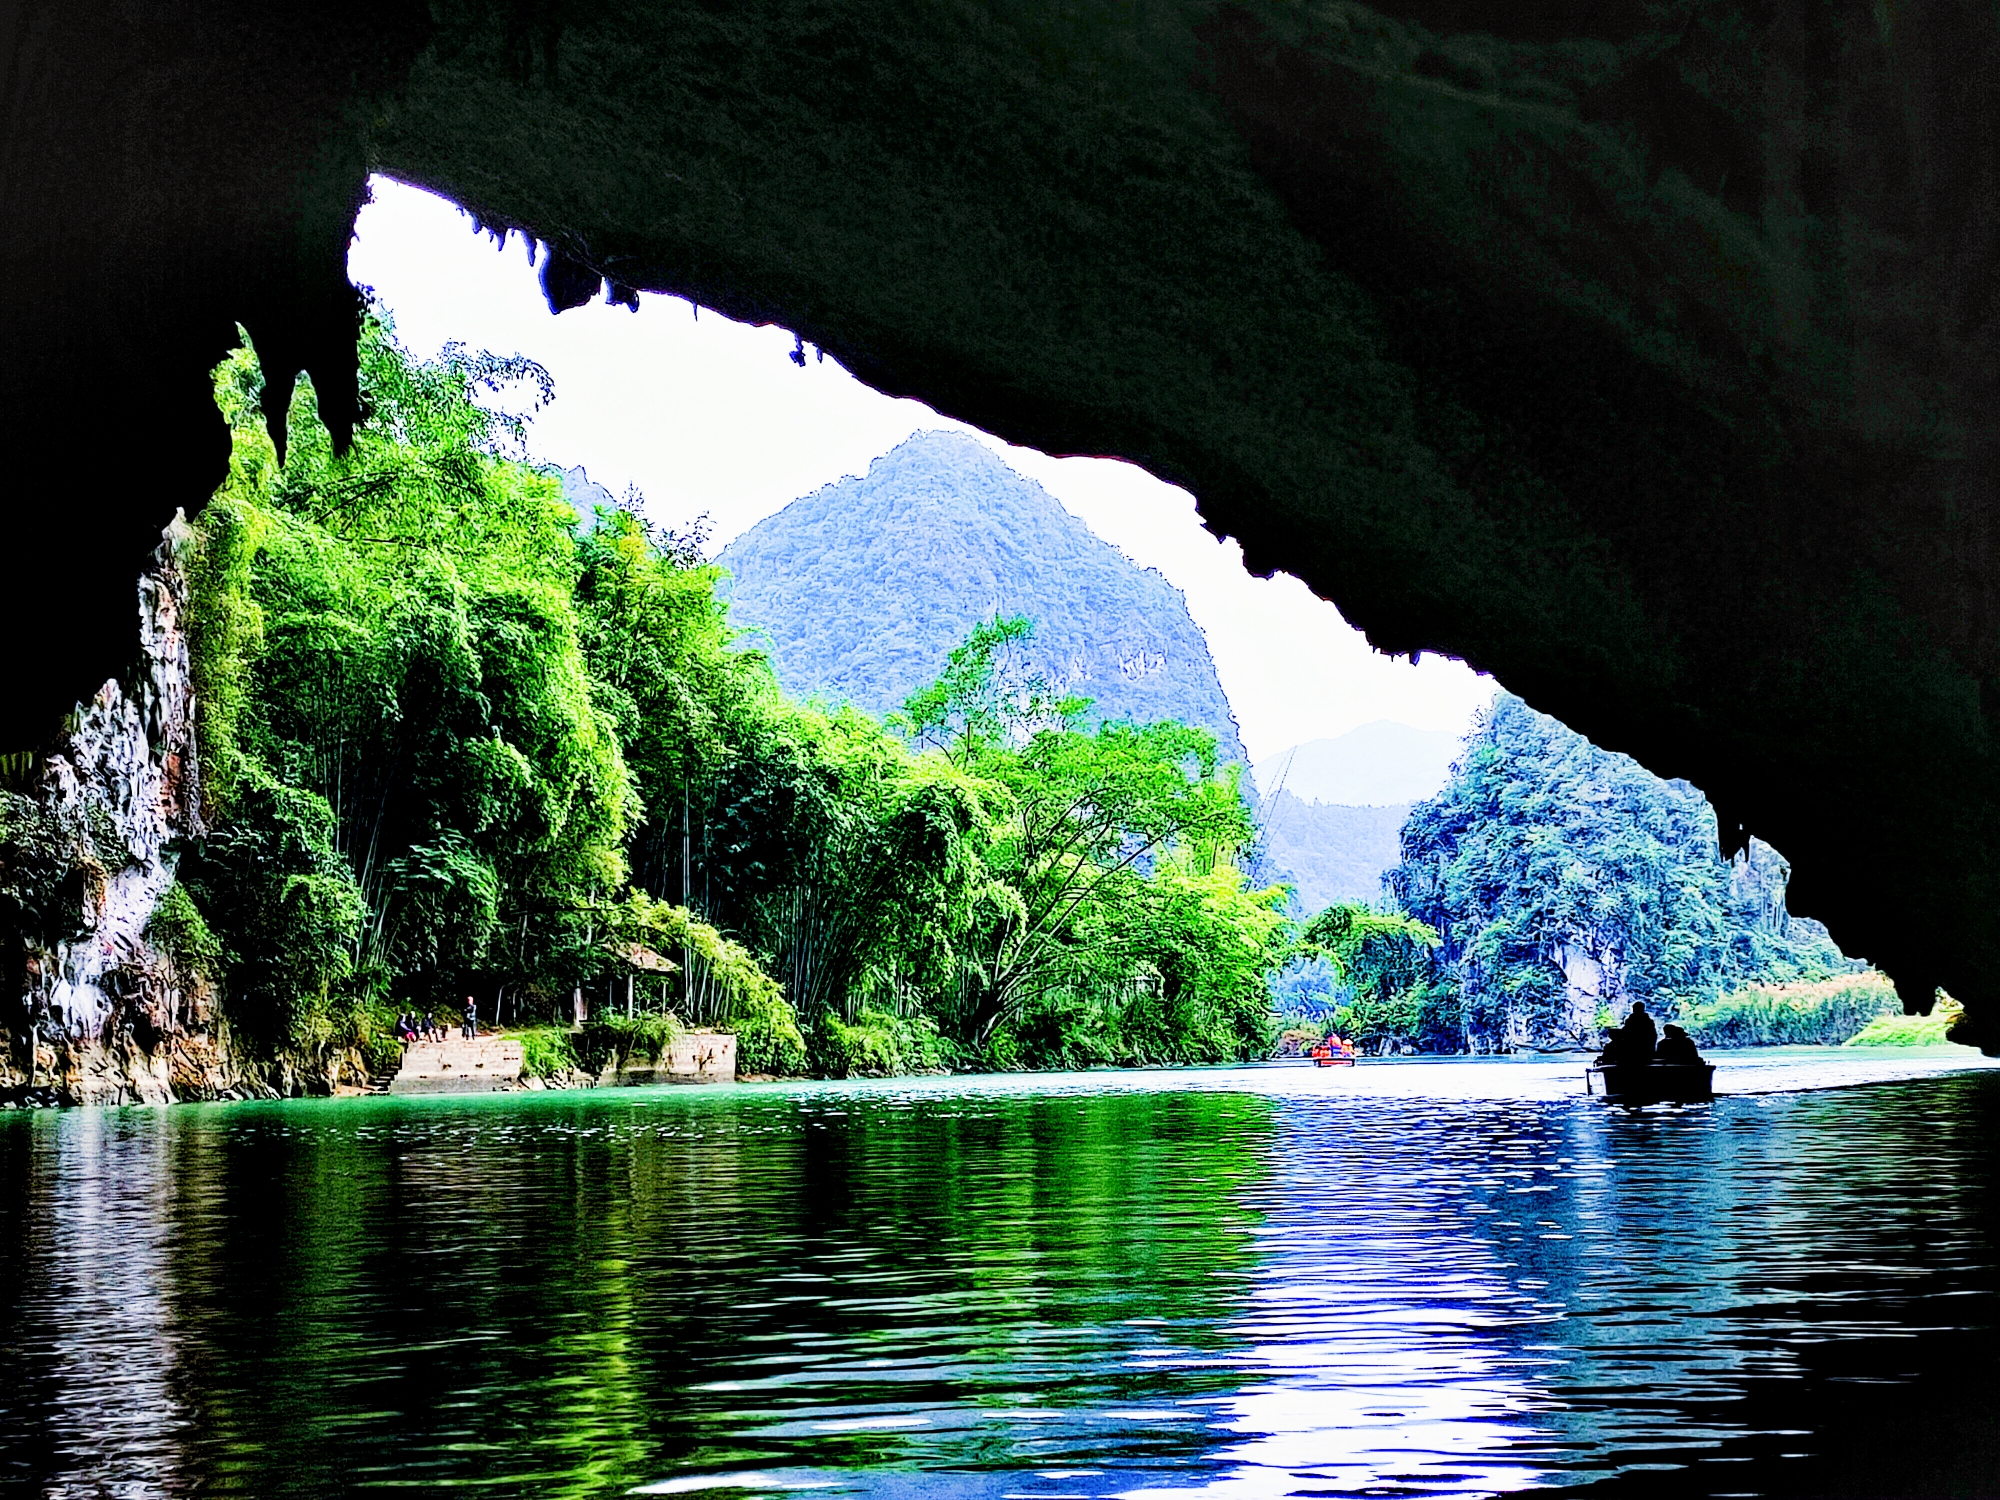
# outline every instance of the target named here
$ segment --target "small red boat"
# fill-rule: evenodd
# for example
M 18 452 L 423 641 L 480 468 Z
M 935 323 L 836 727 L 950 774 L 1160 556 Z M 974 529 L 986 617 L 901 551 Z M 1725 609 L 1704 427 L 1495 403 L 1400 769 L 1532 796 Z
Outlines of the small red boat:
M 1357 1054 L 1354 1046 L 1335 1035 L 1329 1035 L 1326 1039 L 1314 1045 L 1306 1054 L 1313 1062 L 1316 1067 L 1351 1066 L 1357 1062 Z

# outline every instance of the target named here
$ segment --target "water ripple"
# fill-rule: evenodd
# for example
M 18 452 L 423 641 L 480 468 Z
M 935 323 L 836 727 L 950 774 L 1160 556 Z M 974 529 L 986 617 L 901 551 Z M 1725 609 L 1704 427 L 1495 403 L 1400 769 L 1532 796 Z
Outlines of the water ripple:
M 1982 1356 L 1996 1321 L 1995 1164 L 2000 1078 L 1951 1058 L 1778 1055 L 1735 1060 L 1736 1093 L 1705 1109 L 1626 1112 L 1580 1098 L 1574 1060 L 1109 1075 L 21 1115 L 0 1121 L 0 1188 L 16 1225 L 0 1269 L 0 1485 L 43 1496 L 313 1495 L 473 1486 L 524 1496 L 825 1493 L 1062 1500 L 1062 1496 L 1479 1494 L 1575 1483 L 1658 1493 L 1869 1493 L 1980 1490 L 2000 1468 L 1989 1428 L 1996 1381 Z M 1902 1412 L 1961 1424 L 1923 1465 L 1887 1468 L 1877 1427 Z

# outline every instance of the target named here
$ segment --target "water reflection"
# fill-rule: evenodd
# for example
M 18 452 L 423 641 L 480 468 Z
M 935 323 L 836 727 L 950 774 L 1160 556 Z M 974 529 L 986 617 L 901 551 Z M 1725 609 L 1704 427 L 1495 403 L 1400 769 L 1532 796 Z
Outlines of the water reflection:
M 1576 1482 L 1687 1493 L 1886 1492 L 1900 1481 L 1856 1456 L 1859 1410 L 1987 1413 L 1999 1389 L 1986 1365 L 1957 1367 L 1995 1322 L 1993 1162 L 2000 1076 L 1946 1076 L 1833 1092 L 1729 1098 L 1711 1109 L 1623 1113 L 1549 1092 L 1531 1067 L 1363 1070 L 1344 1081 L 1268 1072 L 41 1114 L 0 1120 L 0 1195 L 20 1229 L 0 1249 L 0 1483 L 40 1495 L 326 1494 L 478 1485 L 512 1495 L 848 1493 L 1005 1497 L 1483 1493 Z M 1993 1446 L 1961 1432 L 1903 1469 L 1936 1489 L 1987 1487 Z

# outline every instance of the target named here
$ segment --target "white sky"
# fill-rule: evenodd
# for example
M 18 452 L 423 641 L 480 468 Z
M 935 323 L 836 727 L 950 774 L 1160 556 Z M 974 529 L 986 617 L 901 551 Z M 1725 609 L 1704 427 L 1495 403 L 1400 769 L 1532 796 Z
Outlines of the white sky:
M 535 419 L 529 442 L 536 458 L 568 467 L 579 464 L 616 495 L 636 483 L 654 520 L 673 526 L 710 513 L 712 551 L 802 494 L 852 473 L 920 428 L 970 432 L 1040 484 L 1101 537 L 1178 586 L 1205 635 L 1253 763 L 1303 741 L 1339 735 L 1378 718 L 1460 733 L 1494 684 L 1457 661 L 1426 655 L 1418 665 L 1376 653 L 1334 608 L 1287 574 L 1260 581 L 1245 573 L 1237 544 L 1219 541 L 1200 526 L 1190 495 L 1121 460 L 1052 457 L 1008 444 L 913 401 L 888 398 L 855 380 L 831 358 L 792 365 L 793 335 L 777 327 L 740 325 L 678 299 L 644 294 L 638 313 L 598 302 L 551 316 L 519 235 L 500 250 L 444 199 L 378 176 L 373 201 L 361 214 L 348 264 L 353 281 L 373 288 L 394 314 L 400 336 L 417 354 L 430 355 L 451 339 L 500 353 L 523 352 L 551 371 L 558 399 Z

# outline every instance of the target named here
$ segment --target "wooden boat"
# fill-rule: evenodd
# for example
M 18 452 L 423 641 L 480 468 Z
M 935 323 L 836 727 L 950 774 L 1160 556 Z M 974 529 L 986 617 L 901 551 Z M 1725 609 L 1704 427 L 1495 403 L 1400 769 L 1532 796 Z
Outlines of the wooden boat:
M 1669 1102 L 1680 1103 L 1704 1103 L 1713 1100 L 1713 1064 L 1616 1063 L 1586 1069 L 1586 1091 L 1593 1094 L 1592 1074 L 1601 1079 L 1603 1097 L 1612 1102 L 1635 1105 Z
M 1357 1054 L 1353 1045 L 1337 1037 L 1332 1037 L 1315 1045 L 1307 1054 L 1316 1067 L 1353 1066 L 1357 1061 Z

